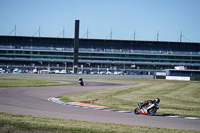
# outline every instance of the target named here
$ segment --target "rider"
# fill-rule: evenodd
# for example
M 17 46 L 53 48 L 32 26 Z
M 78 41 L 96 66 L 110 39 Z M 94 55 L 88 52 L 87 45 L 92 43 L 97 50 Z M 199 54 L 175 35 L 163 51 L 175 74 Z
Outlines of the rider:
M 79 81 L 83 82 L 83 80 L 80 76 L 79 79 Z
M 159 100 L 161 99 L 157 98 L 154 100 L 148 100 L 140 103 L 140 109 L 145 106 L 149 104 L 150 103 L 155 103 L 153 102 L 159 103 L 161 101 Z

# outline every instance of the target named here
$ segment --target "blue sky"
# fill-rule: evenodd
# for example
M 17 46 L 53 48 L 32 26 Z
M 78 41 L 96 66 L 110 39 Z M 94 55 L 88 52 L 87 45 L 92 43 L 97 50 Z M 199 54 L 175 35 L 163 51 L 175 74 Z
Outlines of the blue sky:
M 0 0 L 0 35 L 8 35 L 13 30 L 16 24 L 17 30 L 17 36 L 33 36 L 38 30 L 40 25 L 41 31 L 41 36 L 48 37 L 57 37 L 62 31 L 64 26 L 65 30 L 65 37 L 70 38 L 74 38 L 74 26 L 75 20 L 80 20 L 80 38 L 86 38 L 87 28 L 89 32 L 89 38 L 96 39 L 108 39 L 112 28 L 112 39 L 125 40 L 133 39 L 134 31 L 135 29 L 136 36 L 136 40 L 147 40 L 152 41 L 156 40 L 156 35 L 159 30 L 159 41 L 178 41 L 180 36 L 181 30 L 183 35 L 182 41 L 189 42 L 200 42 L 200 0 L 97 0 L 26 0 Z M 14 35 L 13 31 L 10 35 Z M 39 37 L 39 34 L 34 35 Z M 62 33 L 61 35 L 58 37 L 62 37 Z

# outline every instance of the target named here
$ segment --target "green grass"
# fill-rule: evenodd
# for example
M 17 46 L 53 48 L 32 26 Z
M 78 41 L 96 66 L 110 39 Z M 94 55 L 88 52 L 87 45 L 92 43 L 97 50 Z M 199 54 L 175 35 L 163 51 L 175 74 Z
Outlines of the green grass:
M 61 100 L 65 102 L 79 102 L 88 103 L 105 106 L 109 107 L 111 109 L 131 111 L 136 107 L 136 103 L 138 103 L 145 100 L 159 98 L 161 99 L 160 105 L 160 109 L 158 110 L 157 114 L 166 115 L 174 115 L 183 116 L 196 117 L 200 117 L 200 82 L 185 82 L 175 81 L 157 80 L 129 79 L 121 79 L 119 80 L 110 80 L 112 81 L 121 82 L 125 82 L 138 83 L 135 85 L 129 86 L 110 89 L 80 94 L 76 94 L 68 96 L 60 96 Z
M 75 82 L 71 82 L 57 81 L 49 81 L 45 80 L 31 79 L 25 79 L 9 78 L 0 78 L 0 87 L 26 87 L 41 86 L 55 86 L 70 85 L 79 84 Z
M 3 133 L 11 133 L 15 131 L 21 132 L 19 131 L 31 132 L 44 133 L 50 131 L 60 133 L 58 132 L 79 133 L 86 133 L 90 132 L 95 133 L 112 133 L 110 132 L 117 133 L 130 133 L 134 132 L 147 133 L 145 132 L 152 133 L 197 133 L 200 131 L 193 130 L 189 130 L 171 129 L 152 127 L 130 125 L 118 124 L 93 122 L 81 121 L 74 120 L 58 119 L 52 118 L 40 117 L 21 115 L 17 115 L 5 113 L 0 113 L 0 132 Z

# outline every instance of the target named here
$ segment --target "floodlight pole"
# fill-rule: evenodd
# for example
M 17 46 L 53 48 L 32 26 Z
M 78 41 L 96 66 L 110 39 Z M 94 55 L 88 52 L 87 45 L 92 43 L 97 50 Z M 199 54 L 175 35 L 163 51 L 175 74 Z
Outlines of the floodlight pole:
M 16 24 L 15 26 L 15 37 L 16 35 Z
M 87 40 L 89 37 L 89 32 L 87 27 Z
M 182 42 L 182 32 L 181 30 L 180 38 L 180 42 Z
M 39 27 L 39 38 L 40 36 L 40 25 Z
M 135 29 L 134 31 L 134 42 L 135 40 L 135 35 L 136 37 Z
M 112 41 L 112 30 L 111 28 L 110 38 Z
M 64 37 L 65 31 L 65 27 L 63 27 L 63 39 Z
M 159 31 L 157 31 L 157 42 L 159 39 Z

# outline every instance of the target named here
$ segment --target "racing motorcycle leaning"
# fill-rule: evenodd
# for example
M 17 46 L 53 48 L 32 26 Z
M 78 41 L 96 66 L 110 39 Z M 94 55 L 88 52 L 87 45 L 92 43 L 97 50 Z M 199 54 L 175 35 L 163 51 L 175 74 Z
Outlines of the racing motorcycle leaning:
M 158 103 L 156 100 L 152 100 L 154 101 L 147 103 L 149 104 L 141 107 L 140 106 L 137 102 L 136 106 L 137 104 L 137 107 L 134 111 L 135 114 L 140 114 L 151 115 L 151 116 L 155 114 L 159 108 L 159 105 L 160 99 Z
M 79 79 L 79 84 L 82 86 L 84 86 L 84 83 L 82 78 L 80 76 Z

